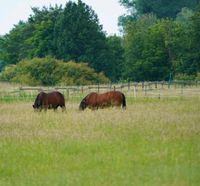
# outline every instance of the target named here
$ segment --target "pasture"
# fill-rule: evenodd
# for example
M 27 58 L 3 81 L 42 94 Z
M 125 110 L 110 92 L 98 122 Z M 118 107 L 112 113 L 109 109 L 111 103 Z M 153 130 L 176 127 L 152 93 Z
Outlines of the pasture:
M 111 108 L 96 111 L 86 110 L 82 112 L 78 110 L 79 99 L 72 99 L 66 102 L 66 112 L 49 110 L 46 112 L 34 112 L 32 106 L 33 100 L 26 99 L 18 101 L 12 100 L 0 102 L 0 185 L 7 186 L 15 185 L 17 186 L 62 185 L 79 186 L 125 185 L 175 185 L 187 186 L 200 184 L 200 99 L 197 95 L 193 97 L 181 97 L 157 99 L 158 98 L 139 98 L 127 97 L 127 110 Z

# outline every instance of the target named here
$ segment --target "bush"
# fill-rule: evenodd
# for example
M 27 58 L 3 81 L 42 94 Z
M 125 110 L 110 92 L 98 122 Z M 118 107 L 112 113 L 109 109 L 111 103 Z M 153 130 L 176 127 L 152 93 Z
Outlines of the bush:
M 198 72 L 196 78 L 197 81 L 200 81 L 200 72 Z
M 16 65 L 9 65 L 5 67 L 3 71 L 3 72 L 0 73 L 0 80 L 4 81 L 8 81 L 12 79 L 16 76 Z
M 195 80 L 195 76 L 193 75 L 182 74 L 178 74 L 175 76 L 175 80 L 181 80 L 185 81 L 190 80 Z
M 34 58 L 30 60 L 24 60 L 20 61 L 17 65 L 7 66 L 0 74 L 0 80 L 20 83 L 23 84 L 35 86 L 36 85 L 52 86 L 57 85 L 83 85 L 103 83 L 109 83 L 109 79 L 102 73 L 96 73 L 94 69 L 91 68 L 85 63 L 66 62 L 49 57 L 43 58 Z

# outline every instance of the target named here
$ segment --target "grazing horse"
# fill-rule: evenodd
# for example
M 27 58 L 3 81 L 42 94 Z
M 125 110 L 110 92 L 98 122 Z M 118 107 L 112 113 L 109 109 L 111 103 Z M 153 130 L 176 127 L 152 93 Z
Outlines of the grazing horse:
M 79 110 L 83 110 L 87 108 L 87 107 L 91 109 L 95 109 L 108 107 L 113 106 L 119 107 L 122 106 L 122 108 L 126 108 L 126 99 L 124 94 L 119 91 L 111 91 L 104 93 L 100 94 L 93 92 L 87 95 L 81 102 L 79 106 Z
M 52 109 L 53 107 L 54 111 L 60 106 L 64 112 L 65 108 L 66 110 L 65 105 L 65 100 L 63 94 L 61 94 L 61 93 L 57 91 L 54 91 L 49 93 L 41 92 L 39 93 L 36 98 L 33 106 L 34 109 L 37 110 L 41 111 L 43 108 L 46 112 L 47 109 Z

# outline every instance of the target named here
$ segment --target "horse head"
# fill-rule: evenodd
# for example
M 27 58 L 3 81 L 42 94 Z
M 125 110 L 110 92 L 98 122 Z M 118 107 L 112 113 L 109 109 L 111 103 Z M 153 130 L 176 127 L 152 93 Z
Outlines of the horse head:
M 37 109 L 41 109 L 42 107 L 42 101 L 45 93 L 44 92 L 40 92 L 37 96 L 33 105 L 32 105 L 35 110 Z
M 83 110 L 86 109 L 87 105 L 86 103 L 86 99 L 84 98 L 81 102 L 79 106 L 79 110 Z

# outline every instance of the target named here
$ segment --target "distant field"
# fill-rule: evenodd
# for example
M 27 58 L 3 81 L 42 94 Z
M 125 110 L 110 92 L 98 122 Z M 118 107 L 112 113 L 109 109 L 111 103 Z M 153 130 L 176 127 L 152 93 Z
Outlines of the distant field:
M 87 110 L 83 112 L 78 111 L 78 101 L 73 101 L 67 102 L 67 112 L 63 113 L 59 109 L 57 113 L 49 110 L 45 113 L 38 113 L 33 111 L 32 106 L 32 101 L 23 101 L 17 102 L 13 101 L 5 102 L 7 101 L 0 102 L 0 185 L 5 186 L 33 186 L 48 185 L 52 186 L 57 185 L 84 186 L 136 185 L 150 185 L 154 186 L 158 185 L 181 186 L 200 185 L 200 97 L 181 98 L 166 98 L 162 99 L 152 98 L 141 98 L 139 99 L 127 98 L 127 110 L 113 109 L 109 109 L 94 111 Z

